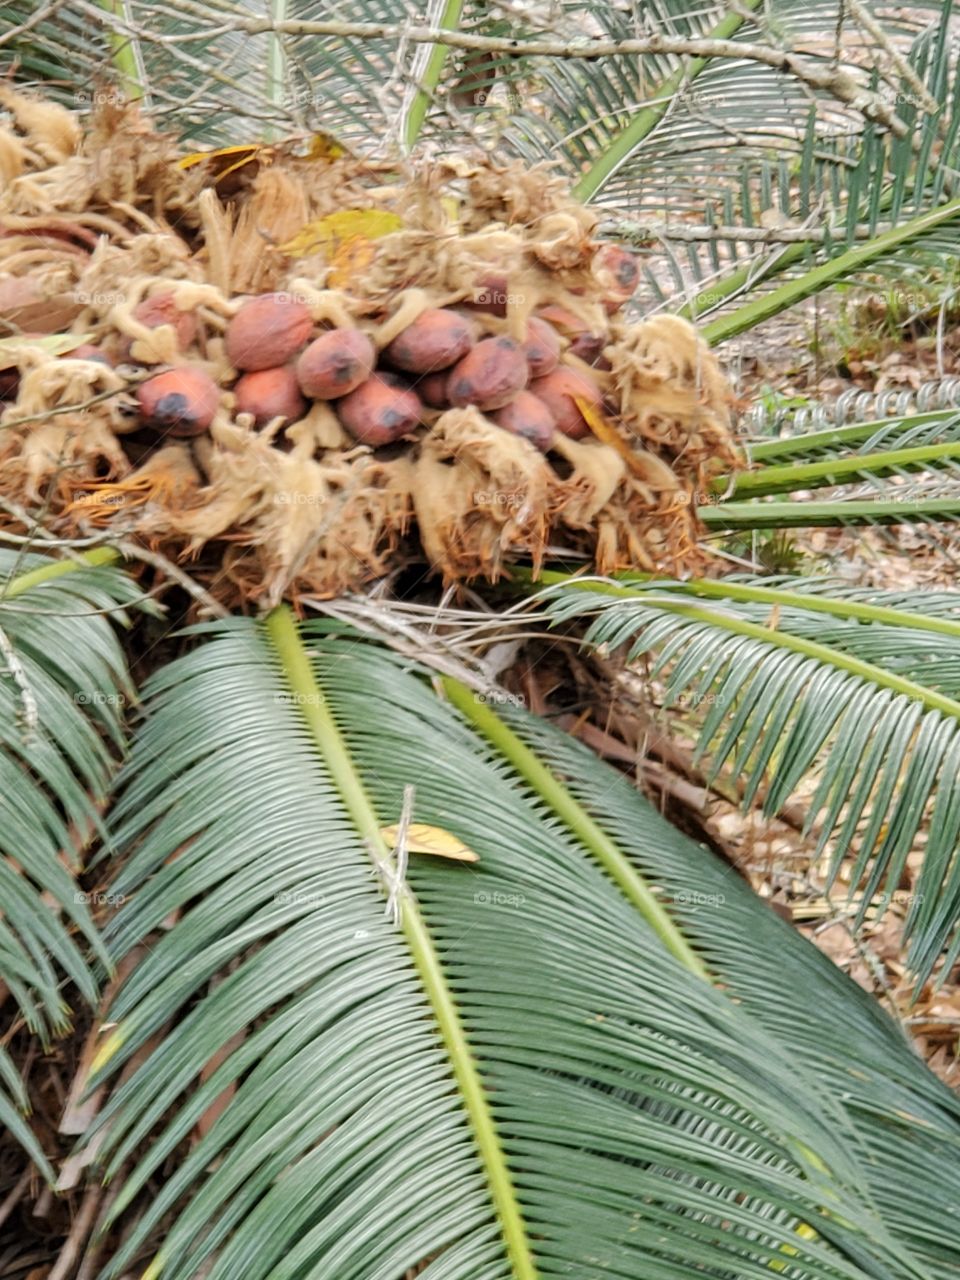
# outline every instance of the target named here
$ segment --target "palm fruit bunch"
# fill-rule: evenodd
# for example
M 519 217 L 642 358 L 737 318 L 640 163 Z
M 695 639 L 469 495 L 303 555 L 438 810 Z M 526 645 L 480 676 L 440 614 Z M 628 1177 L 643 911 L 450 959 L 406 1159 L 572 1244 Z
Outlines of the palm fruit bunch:
M 402 566 L 425 562 L 448 582 L 501 576 L 520 560 L 539 568 L 549 547 L 588 556 L 600 572 L 632 567 L 676 573 L 699 557 L 694 499 L 716 473 L 739 465 L 732 432 L 732 395 L 714 357 L 689 323 L 663 314 L 633 323 L 623 312 L 639 288 L 635 255 L 597 237 L 597 218 L 543 170 L 457 158 L 412 168 L 294 143 L 185 155 L 134 108 L 109 99 L 85 127 L 65 108 L 0 87 L 0 519 L 13 522 L 37 511 L 58 536 L 132 537 L 204 567 L 213 590 L 227 602 L 336 595 Z

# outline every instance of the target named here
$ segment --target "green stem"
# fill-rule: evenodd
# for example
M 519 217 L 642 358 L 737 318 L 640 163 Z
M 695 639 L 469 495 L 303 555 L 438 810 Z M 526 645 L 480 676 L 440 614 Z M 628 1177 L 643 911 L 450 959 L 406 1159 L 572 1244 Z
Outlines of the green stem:
M 645 592 L 598 580 L 582 582 L 574 579 L 569 584 L 571 589 L 583 590 L 624 599 L 640 600 L 654 608 L 740 635 L 758 640 L 775 647 L 796 652 L 817 662 L 855 675 L 877 686 L 908 697 L 923 704 L 926 708 L 960 720 L 960 703 L 913 681 L 893 674 L 880 667 L 820 643 L 716 611 L 709 610 L 668 598 L 649 598 Z
M 744 444 L 744 448 L 750 462 L 762 462 L 767 460 L 801 456 L 821 449 L 844 448 L 869 440 L 881 430 L 890 426 L 889 420 L 874 420 L 866 423 L 856 423 L 795 436 Z M 898 420 L 899 429 L 905 432 L 913 428 L 941 421 L 945 424 L 958 420 L 957 410 L 938 410 L 909 416 Z
M 145 87 L 142 82 L 136 47 L 132 37 L 122 34 L 109 24 L 105 24 L 107 28 L 107 36 L 112 52 L 112 61 L 119 75 L 119 86 L 130 101 L 137 101 L 145 98 Z M 108 14 L 116 18 L 126 18 L 124 0 L 98 0 L 100 7 Z
M 712 284 L 678 309 L 678 315 L 695 321 L 701 311 L 712 309 L 748 287 L 756 287 L 767 275 L 778 273 L 818 248 L 818 242 L 811 241 L 784 246 L 778 255 L 766 263 L 749 262 Z M 713 326 L 708 324 L 701 331 L 706 338 Z M 710 341 L 722 341 L 724 337 L 719 337 Z M 741 314 L 739 308 L 733 315 Z
M 509 762 L 593 855 L 647 921 L 672 955 L 689 971 L 709 981 L 708 971 L 669 914 L 643 878 L 615 844 L 557 778 L 489 706 L 479 703 L 472 691 L 452 677 L 442 677 L 441 682 L 448 699 Z
M 689 58 L 655 89 L 657 104 L 640 110 L 573 187 L 573 194 L 578 199 L 585 202 L 592 198 L 616 170 L 654 129 L 671 106 L 678 90 L 687 82 L 696 78 L 711 60 L 706 58 Z M 741 12 L 731 13 L 706 35 L 705 39 L 730 39 L 748 19 L 743 10 L 754 10 L 760 6 L 761 0 L 742 0 Z
M 267 97 L 276 107 L 282 107 L 285 88 L 285 53 L 280 32 L 274 29 L 268 35 L 267 70 Z M 271 7 L 273 20 L 277 23 L 285 21 L 287 16 L 287 7 L 286 0 L 272 0 Z M 265 136 L 276 136 L 277 130 L 276 125 L 272 125 Z
M 113 563 L 120 559 L 120 553 L 111 547 L 97 547 L 82 553 L 77 559 L 60 559 L 26 572 L 8 581 L 0 587 L 0 599 L 11 599 L 43 583 L 71 572 Z
M 909 241 L 956 217 L 960 212 L 960 197 L 937 207 L 902 225 L 891 229 L 806 272 L 803 276 L 751 301 L 704 327 L 701 332 L 708 342 L 715 345 L 753 327 L 839 280 L 849 279 L 872 262 Z M 720 299 L 720 284 L 708 291 L 714 302 Z M 781 266 L 791 259 L 785 254 L 777 264 Z M 800 253 L 806 252 L 809 246 L 797 246 Z
M 424 72 L 409 110 L 405 124 L 404 139 L 408 150 L 412 149 L 418 137 L 438 85 L 443 66 L 448 54 L 448 45 L 432 45 Z M 455 30 L 460 21 L 464 0 L 447 0 L 438 25 L 442 30 Z
M 914 523 L 924 519 L 949 521 L 960 518 L 960 497 L 909 501 L 881 500 L 821 502 L 758 502 L 724 503 L 696 508 L 696 515 L 703 524 L 712 530 L 773 529 L 830 526 Z
M 415 901 L 407 895 L 403 901 L 401 927 L 441 1033 L 487 1177 L 515 1280 L 538 1280 L 517 1196 L 488 1104 L 486 1093 L 432 940 Z M 373 847 L 381 860 L 389 860 L 390 852 L 380 832 L 381 823 L 369 799 L 314 673 L 289 607 L 284 604 L 267 615 L 266 631 L 281 661 L 288 684 L 298 696 L 297 701 L 342 800 L 361 837 Z
M 937 443 L 894 450 L 829 459 L 802 464 L 793 463 L 776 466 L 767 466 L 755 471 L 738 473 L 731 482 L 729 477 L 717 477 L 708 487 L 716 493 L 730 493 L 735 497 L 755 497 L 844 484 L 852 479 L 884 476 L 897 473 L 901 469 L 922 469 L 929 464 L 935 466 L 947 458 L 960 458 L 960 443 L 947 444 Z
M 694 579 L 682 582 L 666 581 L 653 574 L 626 572 L 611 575 L 619 581 L 649 583 L 651 589 L 671 591 L 700 598 L 727 599 L 753 602 L 846 618 L 921 631 L 960 636 L 960 622 L 947 618 L 933 617 L 894 607 L 873 605 L 860 601 L 843 600 L 768 587 L 760 587 L 731 582 Z M 568 575 L 545 571 L 539 577 L 544 585 L 572 582 Z

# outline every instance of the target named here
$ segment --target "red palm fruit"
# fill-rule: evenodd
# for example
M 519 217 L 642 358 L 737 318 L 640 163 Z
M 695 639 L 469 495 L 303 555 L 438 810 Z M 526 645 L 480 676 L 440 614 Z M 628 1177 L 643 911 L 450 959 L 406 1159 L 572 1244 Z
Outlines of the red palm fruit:
M 606 336 L 588 333 L 581 333 L 574 338 L 568 349 L 569 353 L 578 357 L 586 363 L 594 367 L 607 369 L 611 367 L 602 354 L 608 340 Z
M 375 373 L 337 403 L 336 410 L 342 424 L 358 442 L 374 446 L 388 444 L 413 431 L 422 419 L 422 405 L 417 395 L 403 384 L 399 378 L 386 373 Z
M 534 316 L 528 322 L 523 348 L 530 371 L 530 376 L 535 378 L 545 375 L 558 366 L 561 347 L 559 336 L 554 328 L 544 319 Z
M 169 370 L 155 376 L 140 384 L 136 392 L 141 416 L 145 424 L 160 432 L 176 437 L 190 437 L 202 434 L 210 425 L 218 407 L 220 396 L 219 388 L 205 372 L 196 368 L 184 367 Z
M 537 315 L 569 339 L 570 343 L 568 350 L 588 363 L 593 364 L 609 341 L 607 333 L 593 333 L 588 330 L 579 316 L 558 304 L 548 304 L 538 309 Z
M 604 294 L 604 306 L 609 313 L 615 311 L 633 296 L 639 282 L 640 271 L 637 257 L 630 251 L 611 242 L 599 245 L 592 262 L 592 270 Z
M 197 332 L 197 319 L 193 312 L 176 308 L 173 291 L 161 291 L 141 300 L 134 309 L 133 314 L 134 318 L 147 327 L 152 329 L 165 325 L 172 325 L 176 332 L 178 348 L 185 351 L 195 339 Z M 129 354 L 129 343 L 127 343 L 127 354 Z
M 302 352 L 296 363 L 296 376 L 301 389 L 308 398 L 323 400 L 337 399 L 352 392 L 370 377 L 376 362 L 376 350 L 370 338 L 358 330 L 334 329 L 319 336 Z
M 546 376 L 533 382 L 529 388 L 547 407 L 553 415 L 557 431 L 576 440 L 589 434 L 590 428 L 575 400 L 579 398 L 600 409 L 602 402 L 602 393 L 596 384 L 587 376 L 570 368 L 561 366 Z
M 306 413 L 308 406 L 303 396 L 294 370 L 288 364 L 276 368 L 246 373 L 239 379 L 234 389 L 237 411 L 253 414 L 256 426 L 263 426 L 279 416 L 288 422 L 296 421 Z
M 427 405 L 436 409 L 444 409 L 449 407 L 449 401 L 447 397 L 447 385 L 450 375 L 444 370 L 436 373 L 429 374 L 417 380 L 415 388 L 421 400 Z
M 451 370 L 447 387 L 447 394 L 451 404 L 460 407 L 472 404 L 483 410 L 491 410 L 503 407 L 525 388 L 529 377 L 529 370 L 523 350 L 518 343 L 507 337 L 491 337 L 481 341 Z
M 97 346 L 90 344 L 80 344 L 80 345 L 62 354 L 60 358 L 73 359 L 81 359 L 93 361 L 112 367 L 113 363 L 107 353 Z
M 501 317 L 506 316 L 509 293 L 509 285 L 508 276 L 501 274 L 486 274 L 475 285 L 471 298 L 461 303 L 464 307 Z
M 278 367 L 293 359 L 309 340 L 313 330 L 312 316 L 306 304 L 282 293 L 268 293 L 245 301 L 230 321 L 226 331 L 226 355 L 235 368 L 248 372 Z
M 430 308 L 424 311 L 385 348 L 382 354 L 390 363 L 403 370 L 418 373 L 427 373 L 448 368 L 468 353 L 473 344 L 474 330 L 470 322 L 461 315 L 446 309 Z
M 546 404 L 530 391 L 522 391 L 507 405 L 491 414 L 491 418 L 497 425 L 510 432 L 528 440 L 538 449 L 546 451 L 552 442 L 556 425 L 553 415 Z

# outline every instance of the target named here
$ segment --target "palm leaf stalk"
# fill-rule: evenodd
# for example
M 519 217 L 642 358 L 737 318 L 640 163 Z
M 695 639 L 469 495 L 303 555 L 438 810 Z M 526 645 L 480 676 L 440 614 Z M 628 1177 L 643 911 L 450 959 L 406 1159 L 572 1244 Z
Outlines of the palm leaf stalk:
M 518 1280 L 532 1280 L 535 1272 L 517 1200 L 483 1088 L 460 1019 L 433 942 L 414 900 L 408 896 L 403 899 L 400 923 L 414 964 L 441 1033 L 485 1169 L 491 1196 L 502 1230 L 512 1270 Z M 289 608 L 285 606 L 273 612 L 266 622 L 267 634 L 282 663 L 289 684 L 346 809 L 379 866 L 389 866 L 392 854 L 380 832 L 379 822 L 314 675 Z
M 132 101 L 144 101 L 146 97 L 146 87 L 144 83 L 142 59 L 136 41 L 117 30 L 109 20 L 106 24 L 108 33 L 107 37 L 111 51 L 111 59 L 118 78 L 118 88 L 125 97 Z M 111 18 L 126 18 L 126 0 L 97 0 L 99 7 Z
M 642 109 L 604 150 L 574 186 L 573 194 L 585 203 L 595 196 L 618 167 L 634 154 L 639 146 L 647 139 L 670 109 L 678 92 L 697 77 L 711 63 L 709 58 L 687 58 L 657 86 L 654 92 L 655 103 Z M 731 39 L 749 19 L 749 12 L 760 8 L 760 0 L 744 0 L 738 11 L 729 13 L 706 35 L 707 39 Z
M 960 951 L 960 863 L 956 856 L 960 815 L 954 784 L 960 761 L 960 596 L 943 592 L 929 603 L 917 592 L 904 610 L 900 595 L 881 605 L 858 600 L 825 601 L 802 578 L 783 593 L 751 582 L 730 584 L 588 581 L 548 574 L 549 613 L 558 621 L 590 615 L 586 645 L 627 646 L 628 662 L 650 654 L 650 675 L 665 680 L 665 706 L 685 703 L 704 711 L 696 757 L 709 755 L 711 778 L 728 762 L 745 779 L 744 804 L 751 804 L 764 786 L 764 812 L 776 813 L 804 775 L 816 770 L 820 780 L 807 812 L 806 832 L 820 819 L 817 856 L 834 840 L 828 883 L 834 883 L 843 857 L 855 847 L 850 893 L 866 878 L 857 925 L 879 892 L 881 910 L 890 905 L 920 825 L 929 817 L 928 843 L 903 930 L 910 943 L 908 957 L 922 984 L 946 949 L 943 977 Z M 921 625 L 915 616 L 928 607 L 933 625 Z M 723 598 L 723 604 L 695 603 L 692 598 Z
M 950 440 L 960 427 L 960 417 L 955 410 L 935 410 L 897 418 L 874 420 L 799 434 L 776 439 L 745 442 L 743 447 L 750 462 L 766 465 L 787 459 L 808 457 L 815 461 L 836 451 L 843 459 L 852 446 L 862 446 L 866 451 L 891 437 L 904 442 L 919 439 Z
M 858 272 L 954 220 L 960 212 L 960 197 L 925 212 L 862 243 L 857 244 L 827 261 L 813 267 L 803 275 L 749 301 L 725 315 L 702 326 L 703 335 L 713 346 L 750 329 L 830 286 L 848 280 Z M 751 279 L 749 267 L 726 280 L 710 286 L 708 293 L 711 305 L 719 301 L 725 288 L 731 293 Z M 784 249 L 777 259 L 780 270 L 810 251 L 808 245 L 797 245 Z M 695 299 L 679 312 L 694 317 L 699 310 Z
M 440 44 L 428 46 L 425 65 L 404 123 L 404 142 L 407 149 L 412 149 L 418 138 L 437 89 L 450 47 Z M 443 8 L 439 16 L 438 27 L 443 30 L 456 30 L 462 14 L 465 0 L 443 0 Z
M 709 485 L 710 491 L 720 494 L 730 493 L 731 498 L 747 498 L 835 486 L 872 477 L 882 478 L 917 470 L 956 469 L 954 460 L 960 458 L 960 444 L 940 443 L 850 456 L 803 464 L 767 465 L 757 470 L 739 473 L 731 479 L 724 477 L 713 480 Z
M 603 770 L 590 796 L 528 740 L 550 773 L 527 767 L 515 721 L 477 733 L 466 693 L 450 684 L 457 706 L 438 698 L 426 671 L 332 623 L 306 623 L 295 642 L 288 614 L 260 623 L 242 619 L 202 629 L 203 643 L 152 677 L 111 832 L 128 854 L 113 888 L 126 898 L 108 933 L 113 960 L 154 939 L 117 996 L 93 1085 L 106 1082 L 137 1053 L 138 1065 L 113 1091 L 91 1131 L 108 1177 L 123 1176 L 109 1219 L 115 1223 L 175 1150 L 177 1166 L 133 1223 L 105 1276 L 119 1275 L 164 1222 L 164 1242 L 147 1276 L 297 1276 L 321 1265 L 340 1280 L 396 1275 L 419 1265 L 426 1280 L 508 1280 L 524 1248 L 536 1277 L 611 1275 L 762 1280 L 773 1271 L 804 1280 L 960 1275 L 960 1255 L 928 1211 L 924 1238 L 901 1211 L 884 1222 L 881 1182 L 903 1143 L 917 1139 L 928 1162 L 922 1188 L 958 1140 L 957 1105 L 881 1019 L 858 1047 L 868 1067 L 851 1088 L 849 1048 L 831 1036 L 837 1074 L 813 1075 L 793 1044 L 681 961 L 630 886 L 648 878 L 636 848 L 650 808 L 636 795 L 626 837 L 600 817 L 617 776 Z M 395 820 L 410 781 L 416 782 L 415 820 L 451 831 L 480 856 L 475 865 L 411 858 L 399 930 L 385 921 L 379 876 L 371 876 L 369 832 Z M 489 1114 L 519 1237 L 511 1247 L 478 1131 Z M 843 999 L 867 1032 L 859 994 L 827 965 L 831 978 L 802 986 L 799 999 L 830 1000 L 844 1029 Z M 706 854 L 673 830 L 662 849 L 682 879 Z M 715 960 L 699 940 L 696 919 L 667 908 L 701 965 Z M 180 1146 L 225 1089 L 231 1101 L 188 1149 Z M 445 989 L 456 1008 L 458 1034 L 443 1026 L 433 994 Z M 200 1084 L 205 1063 L 231 1037 L 239 1041 Z M 869 1094 L 877 1141 L 869 1147 L 860 1102 Z M 470 1103 L 463 1082 L 476 1076 L 485 1102 Z M 873 1079 L 874 1053 L 884 1052 L 889 1074 Z M 768 911 L 736 893 L 737 910 Z M 595 831 L 614 843 L 598 858 Z
M 953 522 L 960 518 L 960 496 L 912 499 L 769 502 L 724 502 L 717 505 L 696 506 L 697 519 L 711 532 L 729 532 L 737 530 L 830 527 L 885 524 L 904 524 L 938 521 Z

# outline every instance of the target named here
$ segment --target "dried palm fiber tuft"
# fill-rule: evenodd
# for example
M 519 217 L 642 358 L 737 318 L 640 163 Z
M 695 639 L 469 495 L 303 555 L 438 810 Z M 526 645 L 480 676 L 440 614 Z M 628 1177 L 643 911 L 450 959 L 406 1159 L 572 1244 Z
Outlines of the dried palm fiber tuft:
M 621 312 L 638 274 L 631 254 L 596 240 L 597 218 L 542 169 L 458 157 L 420 168 L 314 157 L 308 140 L 252 147 L 241 158 L 188 156 L 133 108 L 108 99 L 83 131 L 69 111 L 3 88 L 0 105 L 0 334 L 22 335 L 5 350 L 0 387 L 0 493 L 34 506 L 56 532 L 135 536 L 193 564 L 215 594 L 231 604 L 269 603 L 304 592 L 332 596 L 424 558 L 446 582 L 506 576 L 516 559 L 540 565 L 549 545 L 591 555 L 601 572 L 632 566 L 676 572 L 699 561 L 694 495 L 714 473 L 739 465 L 732 429 L 732 395 L 714 357 L 689 323 L 664 315 L 632 323 Z M 551 362 L 588 393 L 585 402 L 547 396 Z M 531 320 L 551 339 L 534 360 Z M 55 350 L 33 334 L 63 336 Z M 299 366 L 314 359 L 308 383 Z
M 521 438 L 510 436 L 484 419 L 477 409 L 451 409 L 440 416 L 425 439 L 413 469 L 413 501 L 421 539 L 431 563 L 442 567 L 447 578 L 482 577 L 495 580 L 503 574 L 512 552 L 527 551 L 538 568 L 546 541 L 549 471 L 540 454 Z

